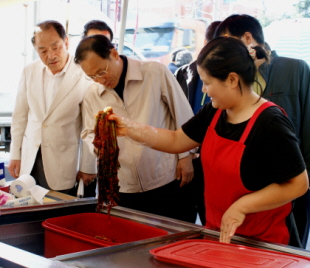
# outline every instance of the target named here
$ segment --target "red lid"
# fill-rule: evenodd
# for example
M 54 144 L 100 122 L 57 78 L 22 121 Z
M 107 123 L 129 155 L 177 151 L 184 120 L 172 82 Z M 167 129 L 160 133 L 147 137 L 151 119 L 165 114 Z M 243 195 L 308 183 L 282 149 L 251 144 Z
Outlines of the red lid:
M 213 241 L 203 240 L 184 240 L 150 250 L 150 252 L 156 259 L 167 262 L 182 265 L 188 267 L 228 268 L 258 268 L 310 268 L 310 259 L 305 257 L 293 255 L 249 247 L 239 245 L 222 243 Z

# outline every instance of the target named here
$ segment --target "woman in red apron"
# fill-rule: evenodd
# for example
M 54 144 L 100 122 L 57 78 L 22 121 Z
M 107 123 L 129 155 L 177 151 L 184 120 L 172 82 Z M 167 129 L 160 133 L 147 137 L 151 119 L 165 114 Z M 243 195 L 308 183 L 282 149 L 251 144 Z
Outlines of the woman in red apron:
M 171 153 L 180 153 L 201 145 L 201 158 L 204 171 L 205 183 L 206 227 L 220 231 L 220 241 L 229 243 L 233 235 L 237 234 L 254 238 L 264 241 L 287 244 L 289 240 L 289 232 L 285 222 L 291 211 L 291 201 L 305 193 L 308 188 L 308 178 L 304 163 L 292 125 L 281 108 L 257 95 L 252 89 L 255 78 L 256 70 L 253 58 L 264 58 L 268 60 L 268 56 L 262 48 L 248 48 L 238 39 L 226 37 L 219 37 L 208 43 L 201 51 L 197 60 L 199 75 L 204 84 L 203 90 L 211 98 L 211 102 L 207 104 L 191 119 L 175 132 L 142 125 L 114 115 L 109 118 L 118 122 L 118 135 L 125 136 L 155 149 Z

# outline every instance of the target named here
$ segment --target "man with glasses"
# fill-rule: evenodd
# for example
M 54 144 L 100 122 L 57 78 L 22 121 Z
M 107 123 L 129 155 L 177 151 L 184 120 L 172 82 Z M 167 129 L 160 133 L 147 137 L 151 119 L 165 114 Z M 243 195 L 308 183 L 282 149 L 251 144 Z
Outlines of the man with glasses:
M 177 81 L 167 67 L 158 62 L 142 61 L 137 61 L 119 54 L 107 37 L 100 35 L 93 35 L 82 40 L 76 49 L 75 62 L 80 64 L 87 77 L 97 82 L 92 85 L 85 94 L 82 106 L 83 120 L 84 124 L 82 134 L 83 151 L 82 160 L 86 158 L 89 162 L 87 173 L 96 174 L 96 157 L 92 143 L 94 136 L 95 115 L 106 107 L 111 106 L 114 112 L 138 122 L 172 130 L 177 129 L 193 115 L 191 108 Z M 192 152 L 188 152 L 177 155 L 173 155 L 156 151 L 150 148 L 136 144 L 127 139 L 120 138 L 118 141 L 120 150 L 119 159 L 121 167 L 118 173 L 120 188 L 120 200 L 119 205 L 130 208 L 195 223 L 196 215 L 195 209 L 188 206 L 187 196 L 181 196 L 181 187 L 193 179 Z
M 38 184 L 48 189 L 70 193 L 76 182 L 81 176 L 78 170 L 80 143 L 80 136 L 82 124 L 81 113 L 81 103 L 86 90 L 92 82 L 87 81 L 79 65 L 75 64 L 73 58 L 68 52 L 68 40 L 63 26 L 58 21 L 45 21 L 38 24 L 34 32 L 32 43 L 40 58 L 24 68 L 21 78 L 12 119 L 11 131 L 12 139 L 9 165 L 8 169 L 11 175 L 16 178 L 23 174 L 31 174 Z M 89 191 L 89 196 L 95 196 L 96 181 Z M 84 181 L 87 186 L 95 177 L 91 175 Z M 88 175 L 83 173 L 85 178 Z

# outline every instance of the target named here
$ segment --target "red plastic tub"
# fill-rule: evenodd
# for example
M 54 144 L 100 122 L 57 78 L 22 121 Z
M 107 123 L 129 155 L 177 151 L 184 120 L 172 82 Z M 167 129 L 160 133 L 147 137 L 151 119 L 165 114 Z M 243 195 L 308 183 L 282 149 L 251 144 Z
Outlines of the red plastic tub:
M 62 255 L 87 250 L 141 240 L 161 236 L 168 235 L 167 231 L 143 224 L 124 219 L 106 215 L 107 214 L 93 213 L 80 213 L 82 214 L 77 214 L 46 219 L 42 224 L 45 229 L 44 256 L 47 258 L 51 258 L 60 255 Z

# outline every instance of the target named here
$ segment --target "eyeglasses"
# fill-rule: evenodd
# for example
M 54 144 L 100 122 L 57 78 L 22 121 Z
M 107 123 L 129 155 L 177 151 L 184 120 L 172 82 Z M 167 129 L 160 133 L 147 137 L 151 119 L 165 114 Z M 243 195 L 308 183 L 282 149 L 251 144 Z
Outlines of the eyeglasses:
M 105 70 L 101 72 L 100 72 L 97 74 L 93 76 L 87 76 L 85 77 L 89 80 L 95 80 L 102 77 L 108 73 L 108 69 L 109 61 L 107 62 L 107 66 Z

